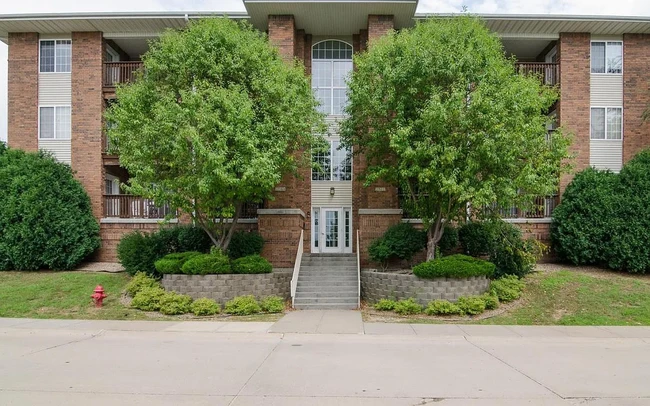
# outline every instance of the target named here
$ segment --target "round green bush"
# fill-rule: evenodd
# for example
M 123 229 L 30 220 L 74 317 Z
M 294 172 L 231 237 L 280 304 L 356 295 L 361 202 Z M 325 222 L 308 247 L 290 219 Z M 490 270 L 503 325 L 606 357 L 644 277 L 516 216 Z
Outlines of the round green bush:
M 463 314 L 476 315 L 483 313 L 486 309 L 486 303 L 482 296 L 469 296 L 467 297 L 460 297 L 456 304 Z
M 468 222 L 461 226 L 458 231 L 459 241 L 464 253 L 471 256 L 476 257 L 487 255 L 491 252 L 493 241 L 492 231 L 489 222 Z
M 453 255 L 439 258 L 419 264 L 413 268 L 413 274 L 419 277 L 428 279 L 445 277 L 452 278 L 464 278 L 478 276 L 482 276 L 491 277 L 494 273 L 495 265 L 487 261 L 460 254 Z
M 183 264 L 188 260 L 193 257 L 201 254 L 200 252 L 192 251 L 187 252 L 169 254 L 158 260 L 154 264 L 157 271 L 162 274 L 181 274 Z
M 254 296 L 250 295 L 242 296 L 236 297 L 226 303 L 225 308 L 225 312 L 229 314 L 236 315 L 248 315 L 258 313 L 262 311 L 261 307 L 256 300 Z
M 220 305 L 215 301 L 211 299 L 205 298 L 200 298 L 191 303 L 191 311 L 194 315 L 199 316 L 209 316 L 217 314 L 221 311 Z
M 228 274 L 233 272 L 228 257 L 218 252 L 210 254 L 203 254 L 194 256 L 189 259 L 183 264 L 181 269 L 183 274 L 194 275 L 219 274 Z
M 375 240 L 371 243 L 368 251 L 371 259 L 383 264 L 392 259 L 398 259 L 410 261 L 414 255 L 425 248 L 427 241 L 426 232 L 416 229 L 409 223 L 400 223 L 390 227 L 383 236 Z
M 133 298 L 131 302 L 131 307 L 141 310 L 146 311 L 155 311 L 160 310 L 160 302 L 164 295 L 165 297 L 166 291 L 161 287 L 157 286 L 155 287 L 145 287 L 140 290 Z
M 422 312 L 424 308 L 420 304 L 416 302 L 414 298 L 409 298 L 409 299 L 397 301 L 395 305 L 393 310 L 398 314 L 403 315 L 407 315 L 418 314 Z
M 179 294 L 175 292 L 167 292 L 159 299 L 159 309 L 162 314 L 169 315 L 175 315 L 184 314 L 190 312 L 192 303 L 192 299 L 190 296 L 186 295 Z
M 498 300 L 505 303 L 518 299 L 521 295 L 526 284 L 516 276 L 512 275 L 508 275 L 499 279 L 492 281 L 490 285 L 490 292 L 498 297 Z
M 428 315 L 444 315 L 461 314 L 462 312 L 460 308 L 457 305 L 446 300 L 434 300 L 429 303 L 424 312 Z
M 391 311 L 395 309 L 396 302 L 395 300 L 387 299 L 381 299 L 375 303 L 373 307 L 377 310 L 382 311 Z
M 486 310 L 493 310 L 498 308 L 500 303 L 499 304 L 499 300 L 498 296 L 493 292 L 491 291 L 486 293 L 481 296 L 481 297 L 485 303 L 485 306 Z
M 0 141 L 0 270 L 37 270 L 47 268 L 57 270 L 73 269 L 83 260 L 100 246 L 99 225 L 93 214 L 90 200 L 83 187 L 74 177 L 72 171 L 68 165 L 58 162 L 46 152 L 29 153 L 19 150 L 7 148 Z
M 239 231 L 234 233 L 228 246 L 227 253 L 231 259 L 236 259 L 248 256 L 261 254 L 264 242 L 263 238 L 256 232 Z
M 232 269 L 233 273 L 240 274 L 249 274 L 272 273 L 272 266 L 270 262 L 264 258 L 258 255 L 250 255 L 232 261 Z
M 133 297 L 144 288 L 161 288 L 159 282 L 153 278 L 142 272 L 137 272 L 131 279 L 127 285 L 125 289 L 126 293 L 130 296 Z
M 268 296 L 263 299 L 259 303 L 262 311 L 268 313 L 280 313 L 284 311 L 285 306 L 284 299 L 278 296 Z

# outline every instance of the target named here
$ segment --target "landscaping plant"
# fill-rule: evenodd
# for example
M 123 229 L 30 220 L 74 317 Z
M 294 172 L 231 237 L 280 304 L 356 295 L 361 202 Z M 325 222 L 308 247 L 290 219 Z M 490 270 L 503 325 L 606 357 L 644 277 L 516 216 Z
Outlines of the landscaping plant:
M 49 154 L 41 151 L 32 153 L 5 147 L 4 143 L 0 142 L 0 270 L 9 270 L 30 271 L 42 269 L 52 269 L 56 270 L 73 269 L 100 246 L 99 225 L 93 214 L 90 200 L 80 182 L 74 178 L 73 173 L 69 165 L 59 162 Z
M 397 302 L 395 300 L 387 299 L 381 299 L 375 303 L 373 307 L 377 310 L 382 311 L 390 311 L 394 310 Z
M 162 287 L 158 286 L 152 287 L 144 287 L 137 292 L 133 298 L 131 302 L 131 307 L 141 310 L 146 311 L 156 311 L 160 310 L 160 302 L 162 298 L 166 293 L 166 292 Z
M 217 314 L 221 311 L 220 305 L 215 301 L 211 299 L 205 298 L 200 298 L 191 303 L 190 309 L 193 314 L 197 316 L 209 316 Z
M 413 274 L 421 278 L 439 278 L 443 277 L 456 278 L 465 278 L 479 276 L 491 277 L 494 273 L 495 269 L 495 265 L 487 261 L 460 254 L 456 254 L 449 256 L 438 258 L 416 265 L 413 269 Z
M 261 254 L 264 245 L 264 241 L 260 234 L 256 232 L 239 231 L 234 233 L 230 242 L 227 252 L 229 257 L 234 260 L 243 257 Z
M 203 254 L 194 256 L 187 260 L 181 267 L 182 273 L 190 275 L 222 274 L 227 274 L 232 273 L 230 262 L 227 256 L 218 251 L 208 254 Z
M 192 299 L 190 296 L 176 293 L 177 292 L 167 292 L 159 299 L 159 310 L 162 314 L 169 315 L 175 315 L 184 314 L 190 312 L 192 303 Z
M 463 314 L 461 310 L 456 304 L 452 303 L 447 300 L 432 300 L 428 305 L 425 310 L 426 315 L 458 315 Z
M 126 293 L 130 296 L 133 297 L 144 288 L 152 288 L 161 287 L 158 281 L 143 272 L 137 272 L 131 279 L 127 285 L 125 289 Z
M 187 252 L 175 253 L 169 254 L 158 260 L 154 264 L 157 271 L 161 274 L 181 274 L 183 264 L 193 257 L 201 254 L 200 252 L 194 251 L 189 251 Z
M 420 313 L 423 311 L 423 307 L 413 298 L 408 298 L 410 299 L 400 300 L 396 302 L 393 310 L 398 314 L 403 315 L 411 315 Z
M 469 296 L 465 297 L 459 297 L 456 304 L 460 309 L 463 314 L 473 315 L 477 315 L 483 313 L 486 309 L 486 303 L 482 297 L 478 296 Z
M 385 267 L 387 262 L 392 259 L 399 259 L 409 261 L 418 252 L 425 248 L 426 244 L 426 233 L 416 229 L 409 223 L 399 223 L 392 226 L 379 238 L 373 241 L 368 250 L 370 257 L 375 261 L 379 262 Z
M 506 303 L 518 299 L 521 295 L 526 284 L 516 276 L 512 275 L 507 275 L 499 279 L 492 281 L 490 285 L 490 291 L 497 296 L 499 301 Z
M 284 299 L 278 296 L 269 296 L 262 299 L 259 303 L 260 307 L 263 312 L 270 313 L 280 313 L 284 311 L 285 306 Z
M 259 255 L 250 255 L 248 256 L 239 258 L 233 261 L 232 262 L 232 269 L 233 273 L 240 274 L 249 274 L 272 273 L 272 266 L 270 262 L 264 258 Z
M 261 307 L 253 295 L 247 295 L 243 296 L 236 297 L 226 303 L 224 310 L 226 313 L 234 315 L 248 315 L 258 313 L 262 311 Z

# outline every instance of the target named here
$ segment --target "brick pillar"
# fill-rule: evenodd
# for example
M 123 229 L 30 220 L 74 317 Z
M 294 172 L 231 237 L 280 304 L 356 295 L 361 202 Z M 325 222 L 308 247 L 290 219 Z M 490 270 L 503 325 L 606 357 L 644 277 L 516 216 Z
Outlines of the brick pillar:
M 359 229 L 360 251 L 360 261 L 362 267 L 367 267 L 373 264 L 368 255 L 368 249 L 372 241 L 382 236 L 390 226 L 397 224 L 401 221 L 402 215 L 401 210 L 391 209 L 376 210 L 362 209 L 359 212 Z
M 591 37 L 589 33 L 561 33 L 558 45 L 558 57 L 560 64 L 560 98 L 558 120 L 561 126 L 575 135 L 570 150 L 576 155 L 575 164 L 575 173 L 589 167 L 590 157 L 590 42 Z M 560 184 L 561 194 L 573 177 L 572 173 L 561 177 Z
M 623 44 L 623 55 L 624 59 L 623 66 L 623 121 L 623 163 L 627 162 L 643 149 L 650 146 L 650 124 L 642 119 L 643 114 L 650 104 L 650 73 L 647 69 L 650 65 L 650 34 L 625 34 Z
M 311 34 L 306 34 L 305 36 L 304 57 L 303 61 L 304 61 L 306 75 L 311 76 L 312 58 L 312 46 L 313 42 Z
M 295 37 L 295 24 L 293 15 L 270 15 L 268 18 L 268 34 L 269 40 L 273 45 L 277 47 L 282 58 L 287 61 L 291 61 L 294 57 Z
M 72 96 L 72 114 L 71 165 L 90 198 L 94 216 L 99 219 L 102 215 L 103 169 L 102 157 L 103 107 L 104 103 L 102 89 L 103 40 L 101 32 L 72 32 L 72 74 L 71 78 Z
M 302 30 L 296 30 L 295 34 L 294 53 L 294 57 L 304 62 L 305 52 L 305 35 L 306 37 L 305 31 L 301 29 Z
M 394 16 L 390 15 L 369 15 L 368 19 L 367 40 L 368 46 L 375 40 L 384 35 L 394 28 Z
M 265 240 L 262 255 L 273 264 L 274 267 L 283 268 L 293 267 L 296 255 L 300 237 L 300 233 L 305 227 L 306 220 L 303 212 L 298 209 L 258 209 L 258 229 L 260 234 Z M 305 230 L 305 240 L 309 241 L 309 232 Z
M 8 45 L 8 143 L 10 147 L 31 151 L 36 151 L 38 147 L 38 105 L 39 37 L 37 33 L 9 33 Z

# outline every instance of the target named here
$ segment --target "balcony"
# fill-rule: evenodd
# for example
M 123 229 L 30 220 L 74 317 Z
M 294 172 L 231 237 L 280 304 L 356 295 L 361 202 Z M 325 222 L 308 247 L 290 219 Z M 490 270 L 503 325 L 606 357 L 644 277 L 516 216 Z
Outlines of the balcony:
M 110 99 L 115 97 L 115 87 L 120 84 L 129 83 L 135 81 L 136 74 L 143 66 L 142 61 L 121 61 L 119 62 L 105 62 L 103 70 L 103 86 L 105 97 L 106 98 Z
M 551 218 L 554 210 L 559 203 L 559 198 L 558 194 L 553 196 L 539 196 L 534 199 L 534 207 L 529 210 L 523 210 L 514 206 L 503 208 L 498 208 L 494 206 L 488 208 L 488 209 L 497 211 L 500 216 L 505 219 L 534 219 Z
M 528 62 L 517 62 L 515 65 L 516 70 L 521 74 L 532 74 L 538 76 L 544 85 L 554 86 L 560 83 L 559 68 L 559 63 Z
M 157 206 L 153 200 L 144 198 L 139 196 L 119 194 L 117 195 L 104 195 L 104 218 L 139 219 L 164 219 L 168 214 L 176 215 L 168 205 Z

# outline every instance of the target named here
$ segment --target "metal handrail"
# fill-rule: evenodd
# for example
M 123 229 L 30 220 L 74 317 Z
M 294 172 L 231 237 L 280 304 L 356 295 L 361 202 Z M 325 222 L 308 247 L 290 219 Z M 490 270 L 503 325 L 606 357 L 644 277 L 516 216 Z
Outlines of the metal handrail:
M 295 261 L 293 273 L 291 281 L 291 293 L 292 307 L 294 306 L 295 298 L 297 287 L 298 280 L 302 257 L 303 251 L 303 235 L 304 231 L 301 230 L 299 243 Z
M 361 287 L 360 276 L 360 250 L 359 235 L 359 231 L 357 228 L 356 232 L 356 236 L 357 248 L 356 252 L 357 256 L 357 272 L 358 294 L 358 302 L 357 307 L 360 308 Z

